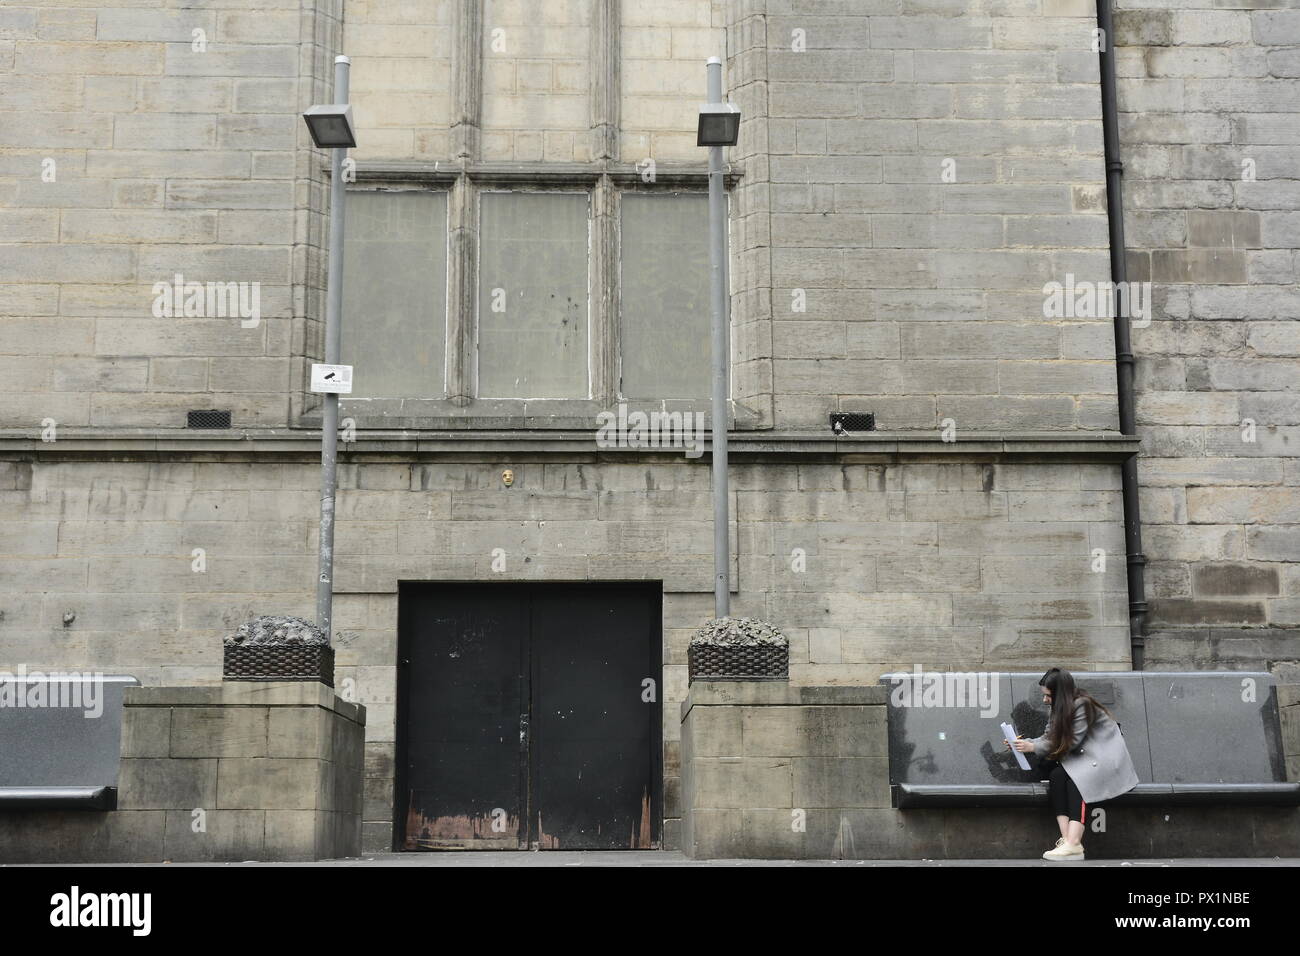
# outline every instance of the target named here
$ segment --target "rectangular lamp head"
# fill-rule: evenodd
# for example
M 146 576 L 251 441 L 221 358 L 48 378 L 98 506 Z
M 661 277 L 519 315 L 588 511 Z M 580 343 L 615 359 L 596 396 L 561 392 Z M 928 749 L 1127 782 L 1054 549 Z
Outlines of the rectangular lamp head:
M 316 146 L 325 149 L 356 147 L 356 142 L 353 128 L 351 104 L 312 105 L 303 115 Z
M 713 103 L 702 106 L 700 111 L 697 132 L 697 146 L 735 146 L 738 140 L 739 127 L 741 115 L 739 108 L 732 103 Z

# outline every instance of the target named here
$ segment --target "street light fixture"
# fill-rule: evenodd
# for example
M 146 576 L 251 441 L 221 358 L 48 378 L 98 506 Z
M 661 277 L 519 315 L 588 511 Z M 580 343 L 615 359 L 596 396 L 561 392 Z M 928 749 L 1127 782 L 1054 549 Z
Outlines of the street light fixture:
M 302 114 L 317 148 L 352 148 L 357 146 L 352 121 L 352 110 L 350 105 L 329 104 L 312 106 Z
M 346 218 L 343 164 L 345 149 L 356 146 L 351 108 L 348 104 L 350 60 L 342 54 L 335 59 L 335 104 L 313 105 L 302 116 L 317 147 L 331 150 L 330 212 L 324 359 L 325 367 L 313 366 L 312 391 L 323 393 L 322 442 L 322 481 L 319 542 L 319 572 L 317 586 L 317 622 L 328 643 L 332 643 L 332 592 L 339 398 L 339 393 L 351 390 L 351 370 L 340 367 L 343 242 Z
M 738 140 L 741 113 L 738 107 L 730 103 L 715 103 L 704 104 L 700 111 L 697 130 L 697 145 L 710 147 L 735 146 Z
M 729 297 L 726 199 L 723 178 L 723 148 L 737 144 L 741 113 L 736 106 L 723 102 L 721 58 L 711 57 L 707 62 L 707 103 L 700 110 L 697 132 L 697 145 L 708 147 L 709 221 L 710 227 L 712 392 L 711 437 L 714 526 L 715 618 L 729 617 L 729 555 L 728 447 L 727 442 L 729 386 Z

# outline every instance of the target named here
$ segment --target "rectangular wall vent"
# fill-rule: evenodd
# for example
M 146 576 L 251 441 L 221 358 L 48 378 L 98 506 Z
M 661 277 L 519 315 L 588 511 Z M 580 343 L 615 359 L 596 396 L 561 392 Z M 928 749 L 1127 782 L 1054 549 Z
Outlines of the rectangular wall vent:
M 848 435 L 875 430 L 875 423 L 874 414 L 868 413 L 834 413 L 829 415 L 831 431 L 836 435 Z
M 187 427 L 199 429 L 229 429 L 231 425 L 231 410 L 189 410 L 187 414 Z

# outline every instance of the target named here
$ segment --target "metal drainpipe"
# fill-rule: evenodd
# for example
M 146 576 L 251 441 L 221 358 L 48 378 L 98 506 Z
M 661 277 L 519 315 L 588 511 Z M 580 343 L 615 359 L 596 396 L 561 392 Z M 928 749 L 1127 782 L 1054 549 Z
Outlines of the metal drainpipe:
M 1134 358 L 1131 347 L 1128 295 L 1118 291 L 1128 289 L 1123 216 L 1123 166 L 1120 156 L 1113 19 L 1110 0 L 1097 0 L 1097 22 L 1100 32 L 1100 76 L 1102 99 L 1111 275 L 1116 291 L 1114 325 L 1120 429 L 1125 436 L 1135 436 Z M 1145 625 L 1148 606 L 1145 593 L 1144 568 L 1146 561 L 1142 546 L 1137 467 L 1137 454 L 1126 457 L 1122 466 L 1122 492 L 1125 528 L 1132 668 L 1141 671 L 1144 666 Z

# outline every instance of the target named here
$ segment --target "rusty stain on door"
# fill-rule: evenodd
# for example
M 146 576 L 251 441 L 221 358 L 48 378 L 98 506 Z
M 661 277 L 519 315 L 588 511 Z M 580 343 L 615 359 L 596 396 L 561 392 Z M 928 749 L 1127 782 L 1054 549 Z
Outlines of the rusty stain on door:
M 639 823 L 632 833 L 630 845 L 630 849 L 644 849 L 657 848 L 657 844 L 653 839 L 651 821 L 651 805 L 649 788 L 643 794 Z
M 520 821 L 517 815 L 492 814 L 427 817 L 419 809 L 423 802 L 424 794 L 414 790 L 410 795 L 410 809 L 407 816 L 404 849 L 516 849 Z

